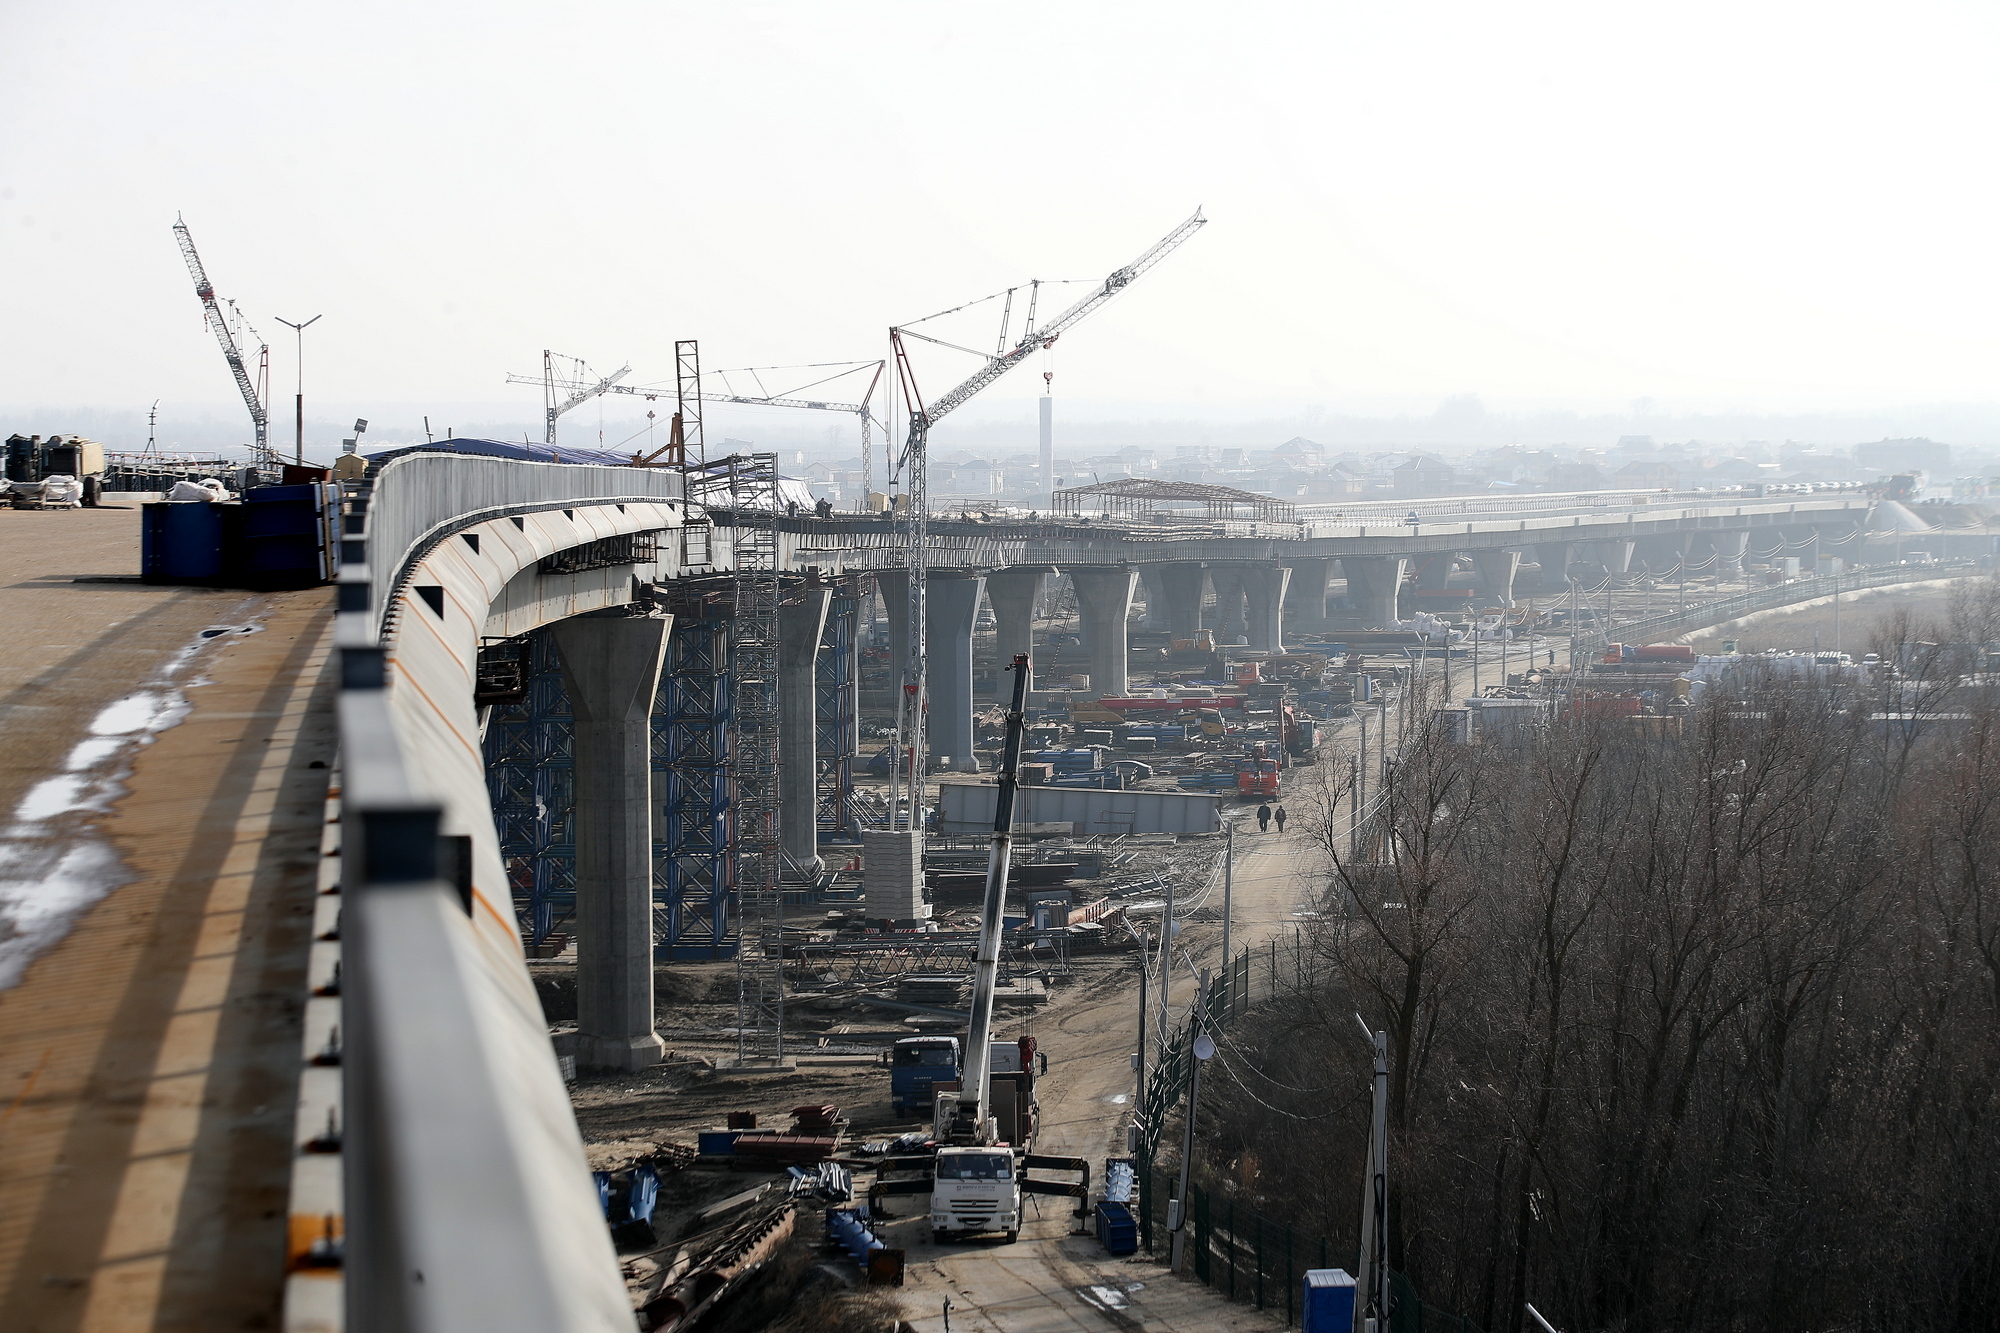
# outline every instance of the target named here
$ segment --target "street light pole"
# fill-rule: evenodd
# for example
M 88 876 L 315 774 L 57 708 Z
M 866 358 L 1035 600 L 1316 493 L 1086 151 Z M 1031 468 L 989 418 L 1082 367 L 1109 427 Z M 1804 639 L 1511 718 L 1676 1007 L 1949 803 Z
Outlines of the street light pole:
M 301 324 L 279 318 L 278 322 L 295 329 L 297 353 L 297 392 L 295 398 L 295 465 L 303 466 L 303 330 L 319 320 L 322 316 L 317 314 Z

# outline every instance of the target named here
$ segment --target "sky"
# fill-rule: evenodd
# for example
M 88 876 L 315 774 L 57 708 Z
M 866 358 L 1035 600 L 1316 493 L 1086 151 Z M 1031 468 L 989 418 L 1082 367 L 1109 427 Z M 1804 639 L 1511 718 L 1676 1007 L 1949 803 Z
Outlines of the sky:
M 1403 418 L 1463 426 L 1467 401 L 1505 421 L 1665 422 L 1851 423 L 1858 438 L 1946 429 L 2000 443 L 2000 251 L 1991 244 L 2000 16 L 1990 5 L 1214 4 L 659 3 L 279 5 L 0 0 L 0 423 L 111 419 L 233 426 L 243 415 L 169 230 L 185 216 L 218 292 L 236 300 L 271 346 L 274 439 L 287 439 L 298 366 L 287 321 L 323 317 L 304 336 L 312 440 L 365 415 L 389 432 L 450 424 L 533 430 L 541 394 L 505 381 L 553 349 L 646 384 L 672 380 L 674 340 L 698 338 L 708 368 L 879 359 L 889 327 L 1034 279 L 1100 279 L 1201 207 L 1210 223 L 1119 298 L 937 429 L 939 444 L 1031 429 L 1043 368 L 1053 371 L 1060 420 L 1199 432 Z M 769 410 L 711 414 L 710 434 L 851 439 L 854 419 Z M 919 328 L 975 348 L 995 343 L 999 311 L 993 302 Z M 976 358 L 923 344 L 913 366 L 927 398 L 972 372 Z M 607 430 L 645 424 L 629 399 L 601 410 Z M 595 406 L 566 419 L 564 439 L 595 442 Z

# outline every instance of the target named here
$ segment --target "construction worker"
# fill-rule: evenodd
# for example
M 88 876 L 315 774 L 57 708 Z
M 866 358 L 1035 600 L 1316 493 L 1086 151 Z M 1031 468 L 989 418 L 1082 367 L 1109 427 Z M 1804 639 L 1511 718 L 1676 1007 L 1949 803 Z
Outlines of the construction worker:
M 1256 815 L 1260 828 L 1260 832 L 1267 832 L 1272 818 L 1272 810 L 1268 803 L 1263 803 L 1257 808 Z
M 1279 832 L 1282 836 L 1286 820 L 1286 813 L 1282 805 L 1275 808 L 1274 815 L 1275 820 Z

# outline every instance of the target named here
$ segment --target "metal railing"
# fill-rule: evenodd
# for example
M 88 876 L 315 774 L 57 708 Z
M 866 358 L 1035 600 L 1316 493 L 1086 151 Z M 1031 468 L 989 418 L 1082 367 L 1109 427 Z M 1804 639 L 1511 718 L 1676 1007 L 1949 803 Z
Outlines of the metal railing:
M 511 509 L 616 503 L 637 488 L 677 496 L 678 478 L 650 477 L 626 469 L 541 467 L 517 462 L 414 457 L 389 465 L 370 496 L 357 493 L 344 517 L 336 626 L 340 662 L 343 1113 L 338 1140 L 343 1194 L 345 1327 L 375 1333 L 546 1333 L 631 1327 L 631 1309 L 575 1137 L 550 1116 L 567 1101 L 539 1017 L 523 1007 L 524 965 L 496 943 L 512 925 L 480 919 L 441 830 L 445 809 L 426 789 L 398 733 L 380 630 L 388 596 L 429 537 Z
M 1830 576 L 1804 578 L 1690 606 L 1670 612 L 1595 629 L 1572 637 L 1572 655 L 1603 651 L 1610 642 L 1646 642 L 1735 619 L 1741 616 L 1854 591 L 1965 576 L 1981 568 L 1975 560 L 1950 560 L 1922 566 L 1901 566 Z

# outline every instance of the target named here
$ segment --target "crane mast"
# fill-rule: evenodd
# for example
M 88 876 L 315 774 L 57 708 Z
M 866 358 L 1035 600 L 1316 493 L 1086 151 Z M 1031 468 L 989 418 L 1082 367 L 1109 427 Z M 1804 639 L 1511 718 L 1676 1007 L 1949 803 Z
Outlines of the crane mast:
M 267 410 L 248 372 L 242 355 L 231 332 L 184 220 L 178 219 L 172 228 L 204 309 L 204 320 L 216 337 L 252 419 L 254 430 L 254 453 L 259 464 L 268 465 L 277 460 L 267 446 L 268 421 Z

